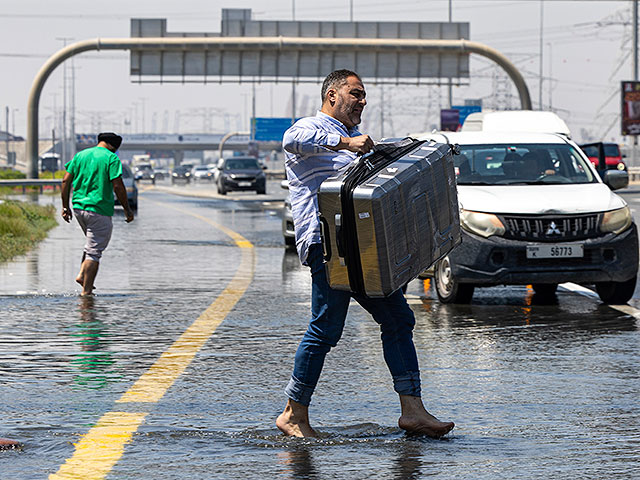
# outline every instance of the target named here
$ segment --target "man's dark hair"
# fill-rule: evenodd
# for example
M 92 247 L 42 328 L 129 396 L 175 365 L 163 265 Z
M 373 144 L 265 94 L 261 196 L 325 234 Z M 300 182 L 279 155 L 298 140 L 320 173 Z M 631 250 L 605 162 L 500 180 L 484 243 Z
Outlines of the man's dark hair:
M 323 104 L 328 90 L 332 88 L 339 88 L 343 85 L 347 83 L 347 78 L 353 76 L 361 80 L 358 74 L 350 70 L 346 69 L 340 69 L 332 72 L 326 77 L 323 83 L 321 90 L 321 97 Z
M 122 142 L 122 137 L 112 132 L 103 132 L 98 135 L 98 142 L 104 141 L 110 145 L 116 150 L 119 148 Z

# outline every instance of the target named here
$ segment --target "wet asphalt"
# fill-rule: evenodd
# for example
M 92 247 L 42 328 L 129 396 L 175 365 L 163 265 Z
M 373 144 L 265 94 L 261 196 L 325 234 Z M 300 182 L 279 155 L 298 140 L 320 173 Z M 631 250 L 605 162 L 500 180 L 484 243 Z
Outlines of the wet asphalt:
M 343 339 L 329 356 L 311 408 L 313 423 L 323 436 L 312 441 L 281 437 L 273 422 L 285 403 L 283 389 L 290 375 L 294 352 L 308 320 L 310 277 L 295 253 L 284 249 L 280 228 L 283 191 L 272 181 L 266 197 L 244 192 L 218 197 L 206 185 L 175 188 L 199 196 L 177 196 L 168 183 L 161 189 L 141 184 L 140 207 L 135 223 L 125 224 L 121 209 L 115 214 L 113 239 L 102 260 L 94 299 L 81 298 L 75 280 L 84 240 L 77 224 L 57 226 L 37 249 L 0 268 L 0 436 L 20 440 L 24 449 L 0 452 L 0 478 L 39 479 L 54 474 L 74 455 L 75 445 L 106 412 L 145 411 L 144 421 L 125 444 L 123 453 L 103 476 L 109 479 L 273 479 L 415 479 L 436 476 L 442 478 L 632 478 L 640 476 L 640 418 L 639 292 L 626 308 L 603 306 L 594 294 L 560 289 L 554 303 L 543 304 L 525 287 L 478 289 L 470 306 L 440 305 L 428 281 L 411 281 L 407 295 L 418 320 L 414 336 L 420 359 L 425 405 L 437 417 L 457 422 L 454 431 L 442 441 L 407 435 L 396 427 L 400 408 L 382 357 L 378 327 L 357 304 L 351 307 Z M 161 400 L 139 405 L 117 401 L 215 300 L 230 295 L 226 289 L 248 257 L 252 269 L 241 273 L 249 286 Z M 247 255 L 216 223 L 238 233 L 254 246 Z M 640 190 L 632 187 L 622 194 L 635 211 Z M 59 203 L 57 197 L 40 196 L 38 201 Z

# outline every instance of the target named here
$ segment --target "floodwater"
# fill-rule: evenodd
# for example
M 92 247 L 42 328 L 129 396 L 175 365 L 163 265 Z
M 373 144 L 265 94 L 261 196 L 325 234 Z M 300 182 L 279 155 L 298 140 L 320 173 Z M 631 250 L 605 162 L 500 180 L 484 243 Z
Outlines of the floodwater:
M 443 441 L 407 435 L 396 427 L 400 408 L 381 354 L 378 327 L 358 305 L 352 305 L 343 339 L 329 355 L 311 407 L 312 422 L 323 438 L 311 440 L 284 438 L 273 425 L 285 402 L 283 390 L 290 375 L 295 348 L 307 324 L 310 278 L 293 253 L 284 251 L 280 234 L 280 203 L 234 202 L 233 193 L 225 200 L 190 199 L 149 191 L 141 196 L 139 217 L 127 226 L 121 212 L 115 216 L 112 243 L 102 258 L 95 299 L 80 299 L 75 279 L 84 238 L 76 224 L 57 227 L 36 251 L 0 268 L 0 436 L 23 441 L 23 450 L 0 452 L 0 478 L 45 479 L 74 454 L 74 445 L 106 412 L 144 410 L 146 417 L 105 479 L 276 479 L 561 478 L 640 478 L 640 370 L 638 321 L 633 315 L 600 305 L 596 298 L 560 290 L 556 305 L 540 305 L 526 288 L 479 289 L 471 306 L 441 306 L 423 281 L 411 282 L 408 294 L 417 319 L 415 338 L 421 364 L 424 399 L 428 409 L 439 418 L 456 422 L 456 428 Z M 226 288 L 242 261 L 241 251 L 228 236 L 203 218 L 237 231 L 253 244 L 249 287 L 183 373 L 159 401 L 139 406 L 115 402 Z

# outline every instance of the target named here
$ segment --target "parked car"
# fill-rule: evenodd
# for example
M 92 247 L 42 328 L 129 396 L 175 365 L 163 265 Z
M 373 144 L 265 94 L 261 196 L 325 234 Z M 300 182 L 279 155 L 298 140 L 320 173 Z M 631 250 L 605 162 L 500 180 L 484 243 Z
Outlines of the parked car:
M 459 145 L 461 153 L 455 158 L 463 242 L 446 257 L 435 264 L 433 271 L 438 298 L 444 303 L 469 303 L 476 287 L 499 285 L 531 284 L 539 296 L 554 296 L 559 283 L 570 282 L 593 285 L 604 303 L 618 304 L 627 302 L 633 296 L 638 270 L 638 240 L 637 229 L 626 202 L 612 191 L 625 185 L 626 172 L 612 170 L 604 171 L 602 180 L 593 165 L 576 144 L 563 135 L 546 133 L 490 132 L 469 132 L 424 134 L 421 138 Z
M 295 233 L 292 215 L 291 200 L 288 194 L 284 201 L 283 215 L 282 222 L 282 231 L 284 242 L 287 247 L 295 247 L 296 244 L 295 239 Z M 288 180 L 281 180 L 281 188 L 288 190 Z
M 192 178 L 194 182 L 199 181 L 204 181 L 211 182 L 213 178 L 213 175 L 209 169 L 206 165 L 197 165 L 193 167 L 191 172 Z
M 191 169 L 184 165 L 180 165 L 173 169 L 171 179 L 171 183 L 174 184 L 179 182 L 183 182 L 187 184 L 190 183 L 191 177 Z
M 134 176 L 129 166 L 122 164 L 122 178 L 126 191 L 127 195 L 127 199 L 129 206 L 133 211 L 137 210 L 138 204 L 138 190 L 135 181 Z M 116 205 L 120 205 L 119 201 L 114 192 L 114 200 Z
M 224 195 L 230 191 L 239 191 L 254 190 L 259 194 L 266 194 L 266 176 L 262 168 L 255 157 L 245 157 L 237 156 L 224 159 L 219 166 L 220 171 L 218 176 L 217 185 L 218 193 Z
M 155 183 L 155 174 L 152 165 L 148 163 L 140 163 L 135 168 L 134 175 L 134 179 L 137 181 L 145 180 L 149 180 Z
M 597 170 L 614 169 L 626 171 L 627 167 L 623 160 L 623 156 L 620 151 L 619 145 L 615 143 L 605 142 L 596 142 L 598 143 L 583 144 L 579 146 L 584 152 Z M 600 155 L 604 156 L 605 162 L 604 167 L 600 165 Z

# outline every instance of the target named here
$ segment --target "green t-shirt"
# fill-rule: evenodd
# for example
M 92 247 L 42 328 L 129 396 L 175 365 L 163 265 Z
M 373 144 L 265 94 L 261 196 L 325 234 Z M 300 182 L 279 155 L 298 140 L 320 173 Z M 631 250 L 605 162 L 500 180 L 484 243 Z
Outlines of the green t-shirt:
M 122 165 L 117 155 L 106 148 L 96 146 L 78 152 L 71 161 L 65 165 L 66 171 L 73 175 L 73 195 L 72 202 L 74 208 L 90 211 L 107 216 L 114 216 L 114 197 L 112 181 L 122 175 Z

